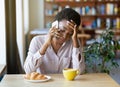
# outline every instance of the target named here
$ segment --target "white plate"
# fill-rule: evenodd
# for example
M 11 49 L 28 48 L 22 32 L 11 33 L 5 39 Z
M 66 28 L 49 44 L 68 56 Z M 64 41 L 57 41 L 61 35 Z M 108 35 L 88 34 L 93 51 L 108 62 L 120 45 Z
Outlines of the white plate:
M 38 82 L 45 82 L 51 79 L 51 77 L 46 75 L 44 76 L 48 78 L 47 79 L 41 80 L 31 80 L 25 79 L 26 81 L 31 82 L 37 83 Z

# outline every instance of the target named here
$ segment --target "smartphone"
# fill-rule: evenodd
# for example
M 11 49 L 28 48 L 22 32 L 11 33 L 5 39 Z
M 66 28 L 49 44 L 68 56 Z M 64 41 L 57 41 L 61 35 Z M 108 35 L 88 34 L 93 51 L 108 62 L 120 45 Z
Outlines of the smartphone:
M 59 28 L 59 22 L 57 20 L 52 23 L 52 27 L 56 26 L 54 27 Z

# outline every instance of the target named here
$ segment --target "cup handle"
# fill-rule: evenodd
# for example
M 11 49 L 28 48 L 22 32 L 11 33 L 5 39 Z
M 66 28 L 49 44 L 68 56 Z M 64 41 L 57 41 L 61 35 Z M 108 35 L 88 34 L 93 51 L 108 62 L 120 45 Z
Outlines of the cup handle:
M 76 74 L 79 75 L 80 71 L 79 73 L 79 69 L 78 68 Z

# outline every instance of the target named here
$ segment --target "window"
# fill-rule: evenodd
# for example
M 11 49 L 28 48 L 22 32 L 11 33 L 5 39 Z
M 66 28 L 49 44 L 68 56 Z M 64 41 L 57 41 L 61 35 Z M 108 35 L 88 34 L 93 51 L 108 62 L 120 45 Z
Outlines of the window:
M 6 64 L 6 34 L 5 21 L 5 0 L 1 0 L 0 3 L 0 64 Z

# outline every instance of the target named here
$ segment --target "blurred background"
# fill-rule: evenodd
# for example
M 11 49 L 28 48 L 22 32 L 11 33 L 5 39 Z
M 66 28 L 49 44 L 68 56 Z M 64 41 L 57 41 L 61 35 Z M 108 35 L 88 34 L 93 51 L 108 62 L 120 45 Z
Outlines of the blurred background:
M 83 46 L 89 45 L 93 42 L 95 38 L 99 38 L 99 36 L 104 29 L 109 28 L 107 27 L 112 28 L 115 34 L 114 39 L 116 39 L 120 41 L 120 0 L 1 0 L 0 3 L 0 65 L 1 73 L 0 71 L 1 76 L 5 73 L 11 74 L 20 73 L 24 73 L 23 67 L 24 63 L 27 53 L 29 45 L 30 42 L 33 37 L 37 35 L 46 35 L 56 14 L 61 10 L 64 8 L 68 8 L 70 7 L 77 11 L 81 16 L 82 21 L 81 25 L 79 29 L 79 33 L 78 37 L 80 38 L 82 45 Z M 116 50 L 116 57 L 119 62 L 120 54 L 120 50 Z M 81 34 L 85 34 L 82 37 Z

